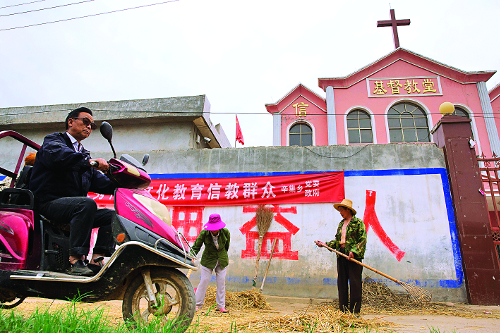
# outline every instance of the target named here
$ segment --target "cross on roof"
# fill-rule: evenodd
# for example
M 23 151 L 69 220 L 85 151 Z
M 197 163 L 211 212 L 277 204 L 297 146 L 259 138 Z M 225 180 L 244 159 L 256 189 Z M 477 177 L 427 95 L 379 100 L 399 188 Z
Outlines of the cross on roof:
M 411 25 L 410 24 L 410 19 L 396 20 L 395 16 L 395 12 L 394 9 L 390 9 L 391 19 L 392 20 L 389 20 L 377 21 L 377 27 L 383 27 L 392 26 L 395 46 L 396 49 L 400 47 L 398 34 L 397 30 L 397 26 Z

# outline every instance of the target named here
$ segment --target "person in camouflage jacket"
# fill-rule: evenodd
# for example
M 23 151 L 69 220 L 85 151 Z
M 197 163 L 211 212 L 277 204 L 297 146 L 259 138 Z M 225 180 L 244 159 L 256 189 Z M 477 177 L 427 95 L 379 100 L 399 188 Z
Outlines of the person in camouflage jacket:
M 341 311 L 349 311 L 359 317 L 361 305 L 362 287 L 362 269 L 364 268 L 351 260 L 352 258 L 362 262 L 365 253 L 367 240 L 366 229 L 362 220 L 356 217 L 356 210 L 352 208 L 352 200 L 345 199 L 339 204 L 334 204 L 335 209 L 337 209 L 343 218 L 339 225 L 334 239 L 326 243 L 319 241 L 315 241 L 316 245 L 321 247 L 325 245 L 347 255 L 350 259 L 337 255 L 338 288 L 339 300 L 339 307 Z M 350 303 L 349 300 L 349 291 L 350 293 Z M 347 287 L 350 286 L 350 291 Z

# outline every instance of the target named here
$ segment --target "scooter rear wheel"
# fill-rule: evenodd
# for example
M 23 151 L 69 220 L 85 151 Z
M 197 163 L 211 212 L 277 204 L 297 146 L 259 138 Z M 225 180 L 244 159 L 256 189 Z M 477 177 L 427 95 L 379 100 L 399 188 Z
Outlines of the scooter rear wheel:
M 23 296 L 21 297 L 15 298 L 15 299 L 9 302 L 4 302 L 0 303 L 0 309 L 11 309 L 19 305 L 24 301 L 25 297 Z
M 155 287 L 157 292 L 155 294 L 158 306 L 155 306 L 153 301 L 149 299 L 143 277 L 139 275 L 131 282 L 124 295 L 122 307 L 123 318 L 130 327 L 135 328 L 146 325 L 158 319 L 157 324 L 177 329 L 183 327 L 187 328 L 190 324 L 194 316 L 195 310 L 195 295 L 194 290 L 188 278 L 181 272 L 176 269 L 172 269 L 160 267 L 150 267 L 150 273 L 152 282 Z

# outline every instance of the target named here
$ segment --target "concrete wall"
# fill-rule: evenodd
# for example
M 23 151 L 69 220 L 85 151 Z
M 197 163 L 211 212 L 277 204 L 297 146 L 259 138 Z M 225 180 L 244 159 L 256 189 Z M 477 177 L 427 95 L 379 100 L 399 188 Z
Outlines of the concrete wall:
M 150 162 L 146 167 L 153 178 L 181 184 L 185 178 L 218 178 L 266 176 L 318 172 L 344 171 L 344 185 L 345 197 L 353 200 L 358 217 L 371 220 L 365 263 L 402 281 L 427 288 L 432 292 L 434 301 L 466 302 L 466 294 L 453 210 L 443 152 L 433 144 L 399 144 L 299 147 L 263 147 L 166 151 L 161 149 L 146 151 L 146 147 L 160 147 L 163 140 L 176 139 L 175 133 L 168 138 L 150 128 L 134 134 L 131 128 L 115 127 L 114 141 L 118 155 L 136 150 L 130 154 L 140 160 L 145 152 L 151 153 Z M 297 253 L 296 258 L 273 258 L 263 292 L 272 295 L 331 298 L 337 296 L 337 274 L 335 257 L 326 250 L 315 247 L 313 241 L 317 239 L 325 241 L 332 240 L 341 217 L 330 202 L 311 204 L 279 204 L 274 207 L 287 210 L 280 215 L 299 230 L 291 238 L 290 251 Z M 227 276 L 227 289 L 232 290 L 251 289 L 255 260 L 243 254 L 247 246 L 247 236 L 239 229 L 255 215 L 244 210 L 249 206 L 201 207 L 169 207 L 174 219 L 197 220 L 197 230 L 180 230 L 194 236 L 212 213 L 219 213 L 231 232 L 230 264 Z M 112 155 L 105 140 L 94 134 L 85 146 L 96 156 L 108 158 Z M 363 275 L 383 281 L 396 291 L 403 291 L 398 285 L 364 268 Z M 274 220 L 269 232 L 287 233 L 286 227 Z M 261 259 L 258 286 L 262 283 L 267 260 Z M 1 159 L 12 158 L 12 152 L 2 146 Z M 195 288 L 199 281 L 199 272 L 194 272 L 190 278 Z M 149 133 L 137 140 L 139 133 Z M 161 195 L 152 190 L 153 195 Z M 278 245 L 283 251 L 283 243 Z
M 432 292 L 434 300 L 458 302 L 466 301 L 460 252 L 458 246 L 454 216 L 443 154 L 434 144 L 404 144 L 306 147 L 262 147 L 231 149 L 174 151 L 169 153 L 152 152 L 148 170 L 155 179 L 177 179 L 180 184 L 184 178 L 217 178 L 295 174 L 310 172 L 344 171 L 345 196 L 353 200 L 358 217 L 378 221 L 379 225 L 373 224 L 368 232 L 368 244 L 364 262 L 369 265 L 402 281 L 428 288 Z M 324 249 L 315 248 L 313 240 L 332 240 L 341 217 L 330 203 L 313 204 L 281 204 L 277 206 L 291 209 L 281 215 L 300 230 L 291 237 L 291 250 L 299 253 L 296 260 L 281 258 L 273 259 L 265 286 L 265 294 L 310 297 L 336 297 L 336 258 Z M 220 213 L 231 233 L 230 264 L 227 276 L 227 289 L 242 290 L 251 288 L 255 260 L 244 256 L 242 252 L 246 247 L 246 235 L 239 229 L 255 215 L 245 212 L 242 206 L 213 207 L 168 207 L 173 211 L 183 211 L 193 219 L 199 214 L 200 225 L 206 222 L 211 213 Z M 403 291 L 398 285 L 364 268 L 363 274 L 381 280 L 397 291 Z M 269 232 L 288 232 L 283 226 L 274 220 Z M 260 265 L 258 286 L 260 286 L 267 262 L 264 258 Z M 196 272 L 191 275 L 191 280 L 196 288 L 200 275 Z M 376 197 L 375 203 L 369 208 L 367 204 Z M 186 234 L 194 232 L 186 230 Z

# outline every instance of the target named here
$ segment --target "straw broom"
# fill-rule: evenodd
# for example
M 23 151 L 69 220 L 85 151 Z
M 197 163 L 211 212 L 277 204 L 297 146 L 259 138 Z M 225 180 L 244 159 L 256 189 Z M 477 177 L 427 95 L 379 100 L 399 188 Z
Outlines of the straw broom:
M 259 235 L 258 245 L 258 249 L 255 267 L 255 271 L 253 281 L 251 286 L 256 287 L 256 282 L 261 251 L 262 244 L 264 236 L 267 232 L 270 226 L 274 216 L 272 209 L 263 205 L 258 205 L 256 212 L 256 219 L 257 227 Z
M 275 249 L 277 240 L 277 238 L 276 237 L 273 241 L 272 245 L 272 249 L 268 263 L 263 279 L 261 287 L 259 291 L 261 293 L 262 293 L 265 281 L 270 265 Z

